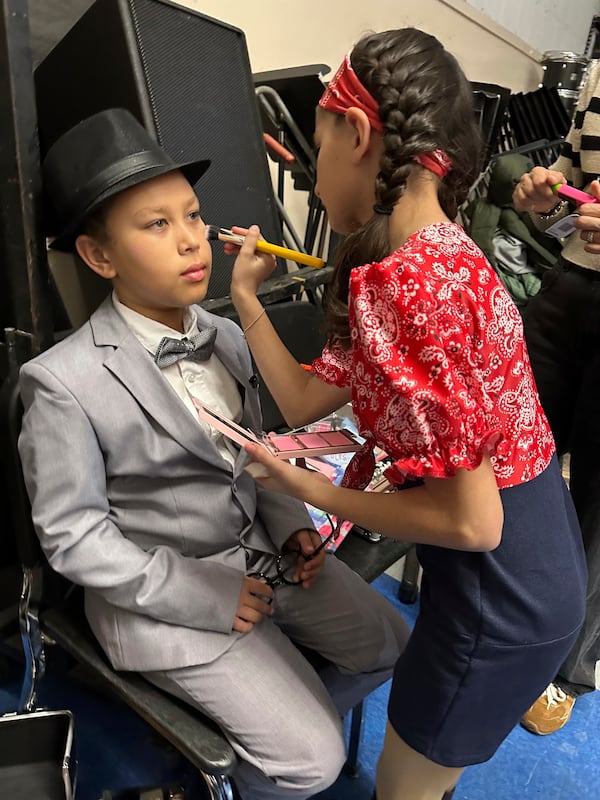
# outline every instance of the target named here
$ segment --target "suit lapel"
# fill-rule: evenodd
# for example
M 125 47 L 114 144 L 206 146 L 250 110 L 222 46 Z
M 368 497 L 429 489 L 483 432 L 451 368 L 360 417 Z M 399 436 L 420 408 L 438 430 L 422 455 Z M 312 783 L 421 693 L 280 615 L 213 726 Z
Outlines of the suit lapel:
M 242 418 L 239 424 L 254 431 L 260 431 L 262 427 L 258 397 L 258 383 L 254 384 L 253 365 L 248 366 L 250 359 L 246 355 L 246 365 L 241 358 L 246 354 L 246 345 L 241 340 L 241 329 L 232 329 L 230 325 L 220 328 L 221 319 L 199 307 L 195 307 L 200 328 L 216 323 L 219 329 L 215 343 L 215 353 L 236 380 L 241 391 L 243 404 Z M 234 464 L 234 478 L 238 478 L 247 462 L 247 455 L 241 450 L 239 455 Z M 239 337 L 237 344 L 234 337 Z
M 215 343 L 215 353 L 227 369 L 236 380 L 242 392 L 243 408 L 243 415 L 240 424 L 244 427 L 248 427 L 254 430 L 260 430 L 261 424 L 258 402 L 250 402 L 259 396 L 257 389 L 251 385 L 251 381 L 254 377 L 252 364 L 250 368 L 242 362 L 242 355 L 247 345 L 241 343 L 241 331 L 233 333 L 240 336 L 240 343 L 236 345 L 232 337 L 230 327 L 223 329 L 219 328 L 220 319 L 208 313 L 199 307 L 195 307 L 200 327 L 216 324 L 219 329 Z
M 126 387 L 142 408 L 175 440 L 190 452 L 221 469 L 229 469 L 227 464 L 169 384 L 156 373 L 158 369 L 149 353 L 136 338 L 116 311 L 109 296 L 89 320 L 97 346 L 111 347 L 104 361 L 105 368 Z

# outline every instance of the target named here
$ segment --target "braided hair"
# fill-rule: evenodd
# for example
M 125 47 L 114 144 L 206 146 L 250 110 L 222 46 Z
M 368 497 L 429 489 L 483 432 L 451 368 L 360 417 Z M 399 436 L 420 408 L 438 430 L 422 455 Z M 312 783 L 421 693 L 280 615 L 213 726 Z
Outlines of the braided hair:
M 481 136 L 476 121 L 471 87 L 456 60 L 434 37 L 412 27 L 367 35 L 356 44 L 350 56 L 352 66 L 361 82 L 379 104 L 379 115 L 383 125 L 383 148 L 375 188 L 375 203 L 381 206 L 394 206 L 405 192 L 409 175 L 415 165 L 414 157 L 441 149 L 451 158 L 453 168 L 439 184 L 438 199 L 445 214 L 453 220 L 481 168 Z M 348 293 L 350 273 L 353 267 L 383 259 L 390 253 L 388 216 L 375 213 L 365 224 L 345 238 L 337 249 L 334 271 L 324 302 L 326 313 L 325 324 L 328 341 L 349 348 Z

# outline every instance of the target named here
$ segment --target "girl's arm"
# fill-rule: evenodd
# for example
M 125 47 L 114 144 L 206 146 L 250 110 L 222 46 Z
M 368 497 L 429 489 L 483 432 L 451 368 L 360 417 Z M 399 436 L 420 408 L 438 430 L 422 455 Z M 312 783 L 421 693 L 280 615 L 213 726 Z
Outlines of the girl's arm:
M 319 475 L 302 470 L 272 456 L 263 448 L 252 445 L 247 448 L 252 460 L 264 465 L 270 477 L 256 478 L 263 486 L 301 499 L 332 514 L 389 537 L 454 549 L 472 551 L 494 550 L 500 544 L 503 522 L 503 508 L 489 456 L 485 456 L 480 466 L 472 470 L 459 469 L 454 477 L 442 479 L 425 479 L 424 485 L 402 491 L 387 493 L 372 493 L 337 487 Z
M 327 384 L 303 369 L 281 341 L 256 295 L 258 287 L 272 271 L 274 264 L 273 257 L 256 253 L 255 248 L 260 232 L 257 226 L 252 226 L 248 231 L 243 245 L 239 250 L 232 275 L 231 296 L 240 319 L 241 326 L 261 376 L 290 427 L 297 427 L 325 416 L 348 402 L 350 398 L 350 390 Z M 238 249 L 228 244 L 225 251 L 232 253 Z M 236 232 L 244 230 L 235 228 Z

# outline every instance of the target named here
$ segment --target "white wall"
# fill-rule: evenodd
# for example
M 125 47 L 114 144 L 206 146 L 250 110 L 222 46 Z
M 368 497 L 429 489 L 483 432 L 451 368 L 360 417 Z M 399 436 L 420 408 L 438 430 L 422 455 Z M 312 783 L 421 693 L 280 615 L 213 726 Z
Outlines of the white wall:
M 540 53 L 510 32 L 494 23 L 485 15 L 462 0 L 368 0 L 283 0 L 178 0 L 189 7 L 241 28 L 246 34 L 253 72 L 324 62 L 335 69 L 354 41 L 367 31 L 412 25 L 434 34 L 458 57 L 470 80 L 493 82 L 508 86 L 516 91 L 536 88 L 541 78 Z M 563 22 L 569 14 L 563 11 Z
M 569 51 L 579 54 L 585 53 L 588 34 L 593 16 L 600 14 L 600 0 L 533 0 L 467 0 L 470 5 L 483 12 L 496 22 L 522 38 L 533 47 L 543 52 L 550 50 Z

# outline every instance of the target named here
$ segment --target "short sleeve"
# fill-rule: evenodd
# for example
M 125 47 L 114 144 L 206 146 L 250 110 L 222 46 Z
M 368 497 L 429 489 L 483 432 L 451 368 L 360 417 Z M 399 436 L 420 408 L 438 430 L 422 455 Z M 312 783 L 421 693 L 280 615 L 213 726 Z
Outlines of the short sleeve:
M 494 412 L 495 405 L 486 382 L 487 353 L 479 328 L 481 323 L 476 282 L 488 283 L 489 268 L 479 253 L 483 273 L 469 265 L 450 275 L 445 263 L 433 264 L 424 269 L 418 253 L 411 261 L 391 257 L 379 264 L 368 265 L 352 272 L 350 318 L 356 366 L 353 375 L 356 412 L 394 462 L 385 474 L 391 481 L 401 483 L 405 477 L 451 477 L 460 468 L 475 469 L 487 452 L 497 455 L 501 453 L 502 427 Z
M 313 373 L 319 378 L 326 383 L 335 385 L 341 388 L 348 388 L 351 384 L 350 377 L 352 373 L 352 354 L 350 350 L 345 350 L 336 343 L 332 346 L 326 345 L 320 357 L 314 360 L 312 364 Z

